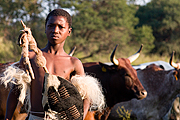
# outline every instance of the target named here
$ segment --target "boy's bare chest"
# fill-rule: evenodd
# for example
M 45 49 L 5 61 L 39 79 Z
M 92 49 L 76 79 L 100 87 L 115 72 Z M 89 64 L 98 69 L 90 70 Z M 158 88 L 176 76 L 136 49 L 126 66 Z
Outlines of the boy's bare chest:
M 67 58 L 58 58 L 54 59 L 50 58 L 52 59 L 45 59 L 47 60 L 46 62 L 46 66 L 50 74 L 57 75 L 62 77 L 66 79 L 67 77 L 68 79 L 71 73 L 72 72 L 74 71 L 74 67 L 71 61 Z

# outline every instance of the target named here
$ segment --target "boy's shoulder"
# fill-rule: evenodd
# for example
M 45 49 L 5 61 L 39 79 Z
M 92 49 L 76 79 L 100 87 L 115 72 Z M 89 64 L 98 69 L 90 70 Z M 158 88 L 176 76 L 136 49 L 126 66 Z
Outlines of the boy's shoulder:
M 71 59 L 72 63 L 77 64 L 82 64 L 82 62 L 76 57 L 74 57 L 70 56 L 70 61 Z

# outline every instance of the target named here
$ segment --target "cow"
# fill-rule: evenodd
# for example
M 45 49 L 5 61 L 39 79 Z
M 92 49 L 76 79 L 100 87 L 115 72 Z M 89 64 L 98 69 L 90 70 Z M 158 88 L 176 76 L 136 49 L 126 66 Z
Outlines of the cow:
M 7 99 L 10 89 L 10 87 L 7 87 L 7 88 L 2 84 L 0 84 L 0 120 L 4 120 L 5 116 L 6 108 L 6 103 Z M 27 115 L 26 113 L 20 113 L 22 104 L 20 102 L 19 104 L 15 111 L 13 115 L 12 120 L 25 120 L 25 119 Z M 9 62 L 7 63 L 0 63 L 0 73 L 3 73 L 8 66 L 14 63 L 15 62 Z
M 178 96 L 174 101 L 172 105 L 172 108 L 170 110 L 169 119 L 172 120 L 174 119 L 172 118 L 176 118 L 173 120 L 180 120 L 180 97 Z
M 126 112 L 130 112 L 131 118 L 131 119 L 146 120 L 158 120 L 162 119 L 169 110 L 173 102 L 180 91 L 180 81 L 179 83 L 180 71 L 178 65 L 172 62 L 173 55 L 172 53 L 170 60 L 170 64 L 176 69 L 166 70 L 165 70 L 154 64 L 148 65 L 145 69 L 139 70 L 137 72 L 138 77 L 144 87 L 147 91 L 148 93 L 147 97 L 140 101 L 133 99 L 129 101 L 123 102 L 120 103 L 115 106 L 114 107 L 111 112 L 109 117 L 111 120 L 120 119 L 123 113 L 120 112 L 122 107 L 124 108 Z
M 163 120 L 180 120 L 180 99 L 179 94 L 176 99 L 174 101 L 172 105 L 172 106 L 169 111 L 163 118 Z
M 102 88 L 104 92 L 105 97 L 107 106 L 103 112 L 103 114 L 96 112 L 96 111 L 87 113 L 87 116 L 86 120 L 90 120 L 89 115 L 92 119 L 97 119 L 106 120 L 113 106 L 118 103 L 121 102 L 130 100 L 134 98 L 137 98 L 138 100 L 143 99 L 147 96 L 147 92 L 142 85 L 138 79 L 136 70 L 132 67 L 131 63 L 139 57 L 141 49 L 142 49 L 142 44 L 141 46 L 137 53 L 127 58 L 122 58 L 116 59 L 115 57 L 115 53 L 117 46 L 115 48 L 112 53 L 110 58 L 113 65 L 109 65 L 99 62 L 83 63 L 84 69 L 86 73 L 98 78 L 102 86 Z M 92 118 L 94 116 L 95 114 L 95 118 Z
M 175 68 L 171 66 L 168 62 L 162 61 L 154 61 L 152 62 L 143 63 L 138 65 L 133 65 L 133 68 L 137 70 L 141 70 L 145 68 L 149 65 L 154 64 L 160 67 L 165 70 L 170 70 Z

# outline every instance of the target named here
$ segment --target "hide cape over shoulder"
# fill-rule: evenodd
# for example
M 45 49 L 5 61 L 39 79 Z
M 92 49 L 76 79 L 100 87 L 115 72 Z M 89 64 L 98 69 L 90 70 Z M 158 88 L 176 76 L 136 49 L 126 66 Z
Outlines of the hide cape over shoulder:
M 31 33 L 31 32 L 30 28 L 26 27 L 24 23 L 21 21 L 22 24 L 24 28 L 23 33 L 21 33 L 18 40 L 18 44 L 22 47 L 22 57 L 24 61 L 25 69 L 25 70 L 20 69 L 19 67 L 14 64 L 18 64 L 17 63 L 13 64 L 6 69 L 1 78 L 1 83 L 5 85 L 7 88 L 8 84 L 14 84 L 19 86 L 20 92 L 19 101 L 26 106 L 28 106 L 27 112 L 29 112 L 31 106 L 30 105 L 30 90 L 31 82 L 34 78 L 34 74 L 29 60 L 28 55 L 29 48 L 35 52 L 36 54 L 36 59 L 35 61 L 38 67 L 43 67 L 45 71 L 45 75 L 43 95 L 42 104 L 47 115 L 51 117 L 53 119 L 62 119 L 60 118 L 67 119 L 82 119 L 83 115 L 83 99 L 88 98 L 89 98 L 90 102 L 90 110 L 93 109 L 100 111 L 105 107 L 105 100 L 104 96 L 102 92 L 102 88 L 100 84 L 97 79 L 91 76 L 87 75 L 82 76 L 76 75 L 71 78 L 71 82 L 68 81 L 60 77 L 53 75 L 49 74 L 49 73 L 46 67 L 46 60 L 43 55 L 41 50 L 38 48 L 34 38 Z M 27 100 L 24 99 L 27 98 Z M 75 99 L 77 100 L 72 100 Z

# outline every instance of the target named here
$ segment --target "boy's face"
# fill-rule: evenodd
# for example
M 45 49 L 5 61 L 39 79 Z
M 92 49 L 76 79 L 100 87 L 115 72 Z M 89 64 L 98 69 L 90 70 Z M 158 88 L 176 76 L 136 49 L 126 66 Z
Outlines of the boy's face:
M 47 22 L 45 30 L 46 34 L 46 35 L 50 43 L 54 45 L 55 44 L 59 44 L 63 42 L 64 42 L 68 35 L 69 37 L 71 32 L 71 27 L 70 29 L 66 18 L 62 16 L 50 16 Z

